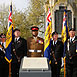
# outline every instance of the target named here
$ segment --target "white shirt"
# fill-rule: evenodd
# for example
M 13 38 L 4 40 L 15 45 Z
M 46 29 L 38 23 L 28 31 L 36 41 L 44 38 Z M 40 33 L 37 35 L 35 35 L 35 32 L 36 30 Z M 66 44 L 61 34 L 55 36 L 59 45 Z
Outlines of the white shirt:
M 20 37 L 16 38 L 15 37 L 15 42 L 19 40 Z M 16 39 L 17 39 L 17 40 L 16 41 Z
M 57 39 L 55 42 L 53 39 L 53 45 L 57 43 Z
M 73 42 L 75 38 L 75 36 L 72 38 L 70 36 L 70 41 L 71 43 L 71 39 Z
M 3 43 L 4 49 L 6 45 L 6 42 Z M 1 44 L 2 46 L 2 41 Z
M 1 46 L 0 49 L 1 50 L 2 50 Z M 2 46 L 2 41 L 1 44 Z

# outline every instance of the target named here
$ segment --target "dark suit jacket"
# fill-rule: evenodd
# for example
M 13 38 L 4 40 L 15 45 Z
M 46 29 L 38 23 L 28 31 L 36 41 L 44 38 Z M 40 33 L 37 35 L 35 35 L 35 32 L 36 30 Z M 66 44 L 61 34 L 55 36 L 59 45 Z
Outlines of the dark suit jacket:
M 72 41 L 74 42 L 69 42 L 69 51 L 66 51 L 66 62 L 68 63 L 72 63 L 77 64 L 77 54 L 76 50 L 77 42 L 77 35 L 74 40 Z M 70 61 L 69 52 L 72 58 Z
M 0 64 L 4 65 L 2 64 L 8 64 L 8 63 L 5 59 L 5 52 L 4 54 L 3 50 L 0 49 Z M 3 45 L 0 44 L 4 49 L 6 51 Z
M 12 44 L 12 62 L 15 62 L 13 63 L 17 62 L 17 59 L 16 54 L 19 58 L 20 56 L 20 59 L 24 57 L 25 56 L 27 56 L 27 41 L 24 39 L 20 37 L 18 41 L 16 42 L 18 43 L 14 42 Z M 16 55 L 14 54 L 13 49 L 15 49 Z
M 54 51 L 54 54 L 57 61 L 58 63 L 60 61 L 61 63 L 61 57 L 63 56 L 63 52 L 64 48 L 63 43 L 61 41 L 57 41 L 56 45 L 53 45 L 53 41 L 51 41 L 51 63 L 52 65 L 55 61 L 52 54 L 52 51 Z

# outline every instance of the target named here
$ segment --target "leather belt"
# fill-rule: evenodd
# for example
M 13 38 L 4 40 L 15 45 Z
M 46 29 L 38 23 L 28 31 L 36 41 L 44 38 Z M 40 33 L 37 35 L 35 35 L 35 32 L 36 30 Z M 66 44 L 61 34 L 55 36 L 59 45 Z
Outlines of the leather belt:
M 41 52 L 41 50 L 29 50 L 29 52 Z

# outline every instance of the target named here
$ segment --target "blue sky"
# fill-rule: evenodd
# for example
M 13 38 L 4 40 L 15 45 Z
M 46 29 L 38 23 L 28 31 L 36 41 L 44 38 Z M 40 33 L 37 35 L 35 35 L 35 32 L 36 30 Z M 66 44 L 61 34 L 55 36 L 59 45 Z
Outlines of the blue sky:
M 30 0 L 0 0 L 0 5 L 3 5 L 5 2 L 5 5 L 9 5 L 11 1 L 12 1 L 12 4 L 15 5 L 16 9 L 19 10 L 17 9 L 22 10 L 25 8 L 27 9 L 28 5 L 29 7 L 29 2 Z

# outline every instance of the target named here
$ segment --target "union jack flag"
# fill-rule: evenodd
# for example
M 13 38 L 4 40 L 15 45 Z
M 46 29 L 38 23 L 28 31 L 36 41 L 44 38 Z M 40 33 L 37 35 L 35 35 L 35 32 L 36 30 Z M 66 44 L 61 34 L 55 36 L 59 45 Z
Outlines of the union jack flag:
M 50 8 L 49 6 L 48 11 L 46 22 L 45 30 L 46 30 L 49 24 L 50 22 L 51 24 L 51 13 Z
M 9 27 L 12 23 L 12 5 L 11 3 L 9 10 L 10 8 L 9 13 L 8 24 L 8 30 L 9 28 Z

